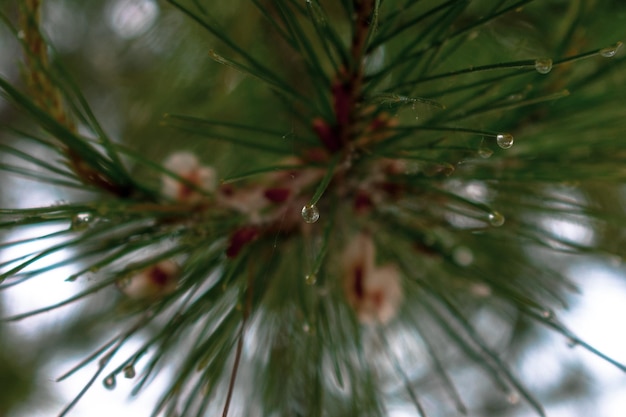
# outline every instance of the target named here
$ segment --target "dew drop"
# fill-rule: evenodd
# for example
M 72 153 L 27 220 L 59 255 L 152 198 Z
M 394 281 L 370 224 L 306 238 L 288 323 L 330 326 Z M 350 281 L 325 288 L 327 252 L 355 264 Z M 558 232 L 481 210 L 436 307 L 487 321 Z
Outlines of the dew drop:
M 116 380 L 115 375 L 111 374 L 104 379 L 103 384 L 105 388 L 109 390 L 113 390 L 116 386 Z
M 89 227 L 89 226 L 93 221 L 93 216 L 89 213 L 79 213 L 72 218 L 71 227 L 72 230 L 83 230 Z
M 622 42 L 619 42 L 613 46 L 601 49 L 599 54 L 603 57 L 610 58 L 615 56 L 623 44 Z
M 305 283 L 308 285 L 315 285 L 317 281 L 317 276 L 314 274 L 307 274 L 305 277 Z
M 622 257 L 615 255 L 611 256 L 610 255 L 609 262 L 610 266 L 617 268 L 617 267 L 621 266 L 621 265 L 623 261 Z
M 461 266 L 468 266 L 472 264 L 474 260 L 474 256 L 472 251 L 468 248 L 464 246 L 460 246 L 455 249 L 452 255 L 453 258 L 456 263 Z
M 481 146 L 478 151 L 478 154 L 481 158 L 486 159 L 490 158 L 493 154 L 493 151 L 487 147 L 485 146 Z
M 426 167 L 423 172 L 429 177 L 442 175 L 447 177 L 453 174 L 455 170 L 455 166 L 451 164 L 447 163 L 436 163 Z
M 128 275 L 122 275 L 124 276 L 120 276 L 116 282 L 117 287 L 122 291 L 130 285 L 132 281 L 132 277 Z
M 125 378 L 130 379 L 134 378 L 136 375 L 136 371 L 133 365 L 131 364 L 132 365 L 127 365 L 123 370 L 124 376 Z
M 316 205 L 314 204 L 308 204 L 303 207 L 301 212 L 302 216 L 302 217 L 306 223 L 313 223 L 317 222 L 320 216 L 319 211 Z
M 554 312 L 551 310 L 547 309 L 547 310 L 542 311 L 542 317 L 546 319 L 552 319 L 554 316 Z
M 551 71 L 553 63 L 552 59 L 546 58 L 542 59 L 537 59 L 535 62 L 535 68 L 538 73 L 543 74 L 547 74 Z
M 492 295 L 492 292 L 491 287 L 483 283 L 477 283 L 470 286 L 470 292 L 475 296 L 483 298 L 488 297 Z
M 496 137 L 497 143 L 500 148 L 504 149 L 508 149 L 512 147 L 514 142 L 514 139 L 512 135 L 507 133 L 503 133 L 505 134 L 498 134 Z
M 489 222 L 492 226 L 498 227 L 503 225 L 505 221 L 505 217 L 499 212 L 498 211 L 494 211 L 490 213 L 489 213 L 487 217 Z
M 518 393 L 516 392 L 512 392 L 508 394 L 507 399 L 507 400 L 509 403 L 514 405 L 519 403 L 520 401 L 520 397 Z
M 454 165 L 447 163 L 442 165 L 441 171 L 444 176 L 449 176 L 453 174 L 455 170 L 455 169 Z
M 310 328 L 309 324 L 305 323 L 304 323 L 302 328 L 305 333 L 309 333 L 310 332 Z
M 578 345 L 578 341 L 575 339 L 571 337 L 568 337 L 566 343 L 569 348 L 574 348 Z

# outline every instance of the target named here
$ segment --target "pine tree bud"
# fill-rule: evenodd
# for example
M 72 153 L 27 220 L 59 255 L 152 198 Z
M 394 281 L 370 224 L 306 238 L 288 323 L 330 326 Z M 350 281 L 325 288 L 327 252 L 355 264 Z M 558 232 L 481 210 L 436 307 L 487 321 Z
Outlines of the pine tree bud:
M 178 175 L 196 186 L 200 189 L 209 192 L 215 191 L 216 187 L 216 174 L 213 168 L 200 165 L 196 156 L 188 152 L 177 152 L 172 154 L 165 160 L 164 165 L 167 169 Z M 188 185 L 168 175 L 162 175 L 162 191 L 165 196 L 182 203 L 194 203 L 199 201 L 203 197 L 200 193 Z

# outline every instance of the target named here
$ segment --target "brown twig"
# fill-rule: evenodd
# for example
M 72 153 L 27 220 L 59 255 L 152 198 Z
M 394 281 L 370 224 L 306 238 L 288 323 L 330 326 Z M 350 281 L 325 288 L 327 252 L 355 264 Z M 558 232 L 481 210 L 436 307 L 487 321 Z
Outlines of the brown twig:
M 77 132 L 75 125 L 65 110 L 61 93 L 53 84 L 46 72 L 49 67 L 49 58 L 47 52 L 47 47 L 39 28 L 41 13 L 41 0 L 25 0 L 21 3 L 20 24 L 21 32 L 24 41 L 26 70 L 25 75 L 28 87 L 35 102 L 40 108 L 50 113 L 53 118 L 73 132 Z
M 371 16 L 374 10 L 375 0 L 355 0 L 355 19 L 354 32 L 351 43 L 350 53 L 351 59 L 350 66 L 344 74 L 339 74 L 338 79 L 338 83 L 334 86 L 335 110 L 337 122 L 337 138 L 342 148 L 345 148 L 356 132 L 355 131 L 357 107 L 361 97 L 364 76 L 363 59 L 370 28 L 370 22 Z
M 72 133 L 77 134 L 76 125 L 67 111 L 61 91 L 55 85 L 49 74 L 50 64 L 46 43 L 40 30 L 41 8 L 41 0 L 23 0 L 20 4 L 20 35 L 23 39 L 25 65 L 24 76 L 33 101 L 39 108 L 46 112 L 60 124 L 64 126 Z M 130 187 L 117 183 L 95 167 L 85 161 L 74 149 L 63 146 L 70 166 L 77 176 L 83 183 L 94 186 L 122 198 L 127 197 L 133 192 Z
M 222 417 L 227 417 L 229 410 L 230 403 L 232 399 L 236 377 L 241 358 L 245 328 L 252 306 L 252 296 L 253 290 L 252 286 L 253 282 L 253 273 L 249 268 L 246 293 L 246 304 L 243 309 L 243 316 L 237 344 L 234 363 L 230 378 L 226 402 L 223 410 Z

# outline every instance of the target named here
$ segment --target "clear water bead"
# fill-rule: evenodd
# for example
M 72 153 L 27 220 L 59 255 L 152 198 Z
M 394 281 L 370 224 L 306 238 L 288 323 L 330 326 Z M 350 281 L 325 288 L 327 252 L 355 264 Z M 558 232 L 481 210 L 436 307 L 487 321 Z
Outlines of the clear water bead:
M 499 134 L 496 136 L 496 140 L 499 147 L 503 149 L 508 149 L 512 147 L 514 142 L 514 138 L 511 134 L 505 133 L 503 134 Z
M 111 374 L 104 379 L 103 384 L 105 388 L 109 390 L 113 390 L 116 386 L 116 380 L 115 375 Z
M 315 285 L 317 281 L 317 276 L 314 274 L 307 274 L 305 277 L 305 283 L 308 285 Z
M 455 262 L 460 266 L 468 266 L 472 264 L 474 260 L 474 256 L 472 251 L 468 248 L 464 246 L 461 246 L 456 248 L 453 252 L 452 256 Z
M 623 44 L 622 42 L 619 42 L 613 46 L 605 48 L 604 47 L 601 51 L 600 49 L 600 54 L 602 57 L 611 58 L 615 56 Z
M 302 216 L 302 217 L 306 223 L 314 223 L 318 221 L 320 216 L 319 210 L 315 204 L 310 205 L 308 204 L 303 207 L 301 212 Z
M 89 226 L 93 221 L 93 217 L 91 213 L 80 213 L 75 215 L 72 219 L 71 226 L 72 230 L 83 230 L 89 227 Z
M 136 372 L 134 367 L 133 365 L 129 365 L 125 367 L 124 367 L 123 371 L 124 373 L 124 377 L 128 379 L 131 379 L 135 377 L 136 376 Z
M 442 165 L 441 171 L 444 176 L 449 176 L 453 174 L 455 170 L 455 166 L 451 164 L 447 163 L 446 163 Z
M 481 146 L 478 151 L 478 154 L 481 158 L 486 159 L 490 158 L 493 154 L 493 151 L 487 147 L 485 146 Z
M 543 74 L 547 74 L 551 71 L 553 63 L 552 59 L 546 58 L 544 59 L 537 59 L 535 62 L 535 68 L 538 73 Z
M 511 404 L 514 405 L 519 403 L 520 401 L 520 397 L 518 393 L 514 391 L 510 393 L 509 393 L 507 397 L 507 401 Z
M 566 343 L 569 348 L 574 348 L 578 345 L 578 341 L 575 339 L 571 337 L 568 337 Z
M 505 217 L 500 213 L 498 211 L 494 211 L 490 213 L 489 213 L 487 217 L 489 222 L 492 226 L 498 227 L 503 225 L 505 221 Z

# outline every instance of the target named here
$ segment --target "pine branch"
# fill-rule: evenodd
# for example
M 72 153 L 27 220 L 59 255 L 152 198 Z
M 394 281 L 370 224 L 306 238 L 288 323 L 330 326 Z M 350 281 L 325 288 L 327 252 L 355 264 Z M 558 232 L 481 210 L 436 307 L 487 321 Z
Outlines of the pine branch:
M 24 51 L 24 88 L 8 76 L 0 76 L 0 92 L 19 116 L 1 129 L 0 172 L 42 184 L 88 191 L 82 200 L 45 207 L 0 209 L 0 230 L 3 236 L 48 224 L 58 228 L 36 237 L 9 237 L 0 247 L 16 254 L 0 262 L 0 290 L 9 290 L 65 266 L 74 267 L 66 280 L 73 283 L 96 273 L 99 278 L 69 298 L 3 318 L 10 322 L 49 312 L 115 288 L 110 314 L 102 318 L 114 335 L 58 379 L 63 380 L 97 360 L 97 371 L 60 416 L 69 415 L 77 402 L 102 374 L 104 387 L 114 389 L 118 377 L 137 378 L 132 394 L 138 394 L 168 365 L 176 370 L 151 414 L 194 416 L 253 412 L 265 415 L 386 415 L 388 402 L 396 396 L 413 405 L 420 417 L 430 414 L 432 390 L 422 384 L 414 363 L 396 352 L 395 335 L 405 335 L 413 341 L 406 346 L 430 364 L 425 375 L 436 377 L 444 385 L 439 404 L 451 403 L 459 414 L 472 413 L 454 379 L 454 367 L 474 363 L 512 403 L 522 399 L 539 416 L 546 415 L 539 394 L 529 391 L 502 349 L 489 341 L 475 317 L 484 310 L 502 315 L 512 334 L 519 318 L 549 328 L 621 370 L 626 367 L 579 338 L 558 319 L 575 287 L 561 265 L 564 260 L 623 256 L 607 229 L 623 230 L 626 218 L 592 197 L 598 183 L 608 188 L 615 202 L 624 178 L 623 129 L 624 57 L 614 29 L 594 38 L 586 28 L 596 24 L 582 2 L 571 2 L 559 30 L 535 31 L 546 39 L 542 48 L 510 47 L 498 32 L 513 33 L 509 22 L 553 17 L 552 4 L 530 0 L 485 2 L 426 0 L 395 2 L 376 0 L 309 1 L 253 0 L 230 18 L 225 7 L 192 0 L 170 0 L 160 12 L 196 24 L 182 40 L 218 64 L 194 79 L 193 97 L 179 95 L 157 125 L 132 134 L 103 124 L 63 61 L 69 58 L 53 49 L 42 30 L 39 0 L 20 1 L 19 30 L 6 12 L 1 19 Z M 192 66 L 186 47 L 150 61 L 182 71 Z M 548 225 L 552 219 L 581 224 L 594 238 L 570 238 Z M 133 339 L 140 347 L 120 359 L 120 349 Z M 135 116 L 120 109 L 120 118 L 130 124 Z M 450 361 L 442 343 L 460 356 Z M 168 30 L 165 18 L 151 30 Z M 146 81 L 164 89 L 146 70 Z M 132 97 L 135 86 L 119 85 Z M 122 131 L 115 141 L 105 131 Z M 239 395 L 245 395 L 249 403 L 240 407 Z

